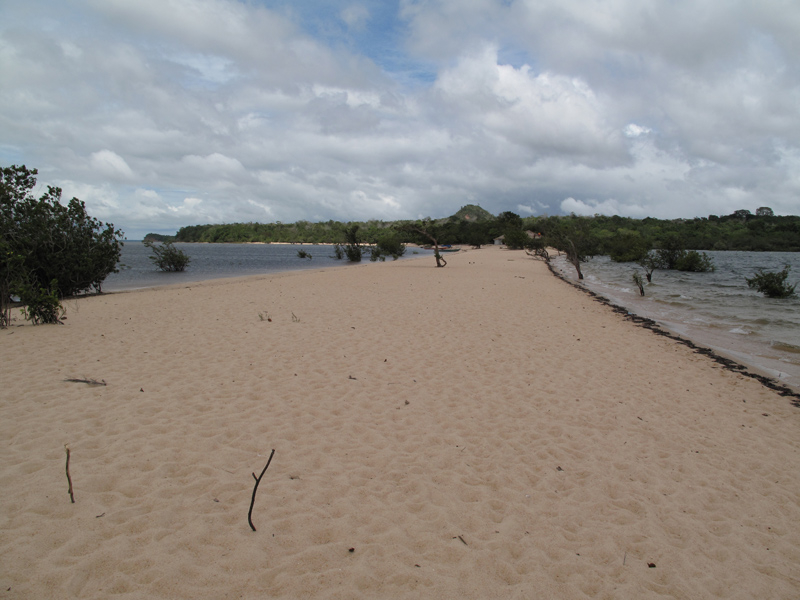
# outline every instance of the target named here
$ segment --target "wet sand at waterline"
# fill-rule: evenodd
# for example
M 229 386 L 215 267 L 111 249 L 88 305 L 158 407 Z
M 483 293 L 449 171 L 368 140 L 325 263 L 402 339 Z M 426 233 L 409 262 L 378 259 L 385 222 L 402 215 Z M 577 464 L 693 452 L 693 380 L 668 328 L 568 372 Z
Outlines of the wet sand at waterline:
M 683 346 L 637 326 L 550 274 L 545 265 L 521 253 L 492 247 L 446 255 L 448 267 L 436 270 L 432 259 L 253 277 L 98 296 L 69 302 L 64 326 L 14 326 L 0 332 L 0 598 L 797 598 L 800 594 L 800 413 L 789 399 Z M 247 520 L 254 484 L 274 448 L 276 453 L 257 490 L 250 527 Z M 69 448 L 74 505 L 68 495 L 65 443 Z

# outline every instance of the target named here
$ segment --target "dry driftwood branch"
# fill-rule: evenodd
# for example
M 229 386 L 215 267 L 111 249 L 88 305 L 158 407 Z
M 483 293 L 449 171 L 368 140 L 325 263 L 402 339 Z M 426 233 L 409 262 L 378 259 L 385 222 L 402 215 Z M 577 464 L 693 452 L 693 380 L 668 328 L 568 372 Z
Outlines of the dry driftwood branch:
M 94 379 L 86 379 L 70 378 L 63 381 L 68 382 L 85 383 L 89 385 L 100 386 L 105 386 L 108 384 L 103 380 L 98 381 Z
M 272 449 L 271 453 L 267 462 L 259 477 L 256 477 L 255 473 L 252 473 L 253 478 L 255 479 L 255 483 L 253 491 L 249 510 L 248 515 L 248 521 L 250 526 L 253 531 L 256 531 L 256 527 L 253 525 L 252 518 L 252 513 L 258 486 L 261 480 L 270 464 L 275 452 L 275 449 Z
M 66 456 L 66 474 L 68 481 L 69 486 L 68 488 L 68 492 L 72 503 L 75 503 L 73 491 L 73 487 L 69 469 L 70 455 L 70 451 L 69 447 L 65 444 Z

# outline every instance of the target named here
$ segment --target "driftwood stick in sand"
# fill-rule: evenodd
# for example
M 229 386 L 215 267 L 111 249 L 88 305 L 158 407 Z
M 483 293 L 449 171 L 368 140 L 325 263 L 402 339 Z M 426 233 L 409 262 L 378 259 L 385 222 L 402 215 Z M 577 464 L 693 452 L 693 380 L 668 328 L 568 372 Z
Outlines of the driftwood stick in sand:
M 93 379 L 83 379 L 72 378 L 63 380 L 66 382 L 85 383 L 89 385 L 102 386 L 107 386 L 105 380 L 98 381 Z
M 272 449 L 271 453 L 266 465 L 262 471 L 260 476 L 256 477 L 255 473 L 252 473 L 253 478 L 255 479 L 255 483 L 253 491 L 249 510 L 248 515 L 248 521 L 250 526 L 253 531 L 256 531 L 256 527 L 253 525 L 252 518 L 252 513 L 258 486 L 261 480 L 270 464 L 276 449 Z
M 70 451 L 69 447 L 65 444 L 66 456 L 66 474 L 68 481 L 69 486 L 68 488 L 68 492 L 72 503 L 75 503 L 73 491 L 73 487 L 69 469 L 70 455 Z

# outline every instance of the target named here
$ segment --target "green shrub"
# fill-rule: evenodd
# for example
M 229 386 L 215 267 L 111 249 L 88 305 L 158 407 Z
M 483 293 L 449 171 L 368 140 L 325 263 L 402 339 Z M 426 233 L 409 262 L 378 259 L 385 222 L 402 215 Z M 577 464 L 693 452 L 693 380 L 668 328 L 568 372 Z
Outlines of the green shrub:
M 312 255 L 304 250 L 298 250 L 297 253 L 298 258 L 311 260 L 313 257 Z
M 533 237 L 526 240 L 525 247 L 524 245 L 527 254 L 536 258 L 540 258 L 546 261 L 549 261 L 549 255 L 544 238 L 540 237 Z
M 61 188 L 48 186 L 46 193 L 37 199 L 30 194 L 36 185 L 37 170 L 15 165 L 5 168 L 0 167 L 0 283 L 0 287 L 8 287 L 11 294 L 20 295 L 22 285 L 34 290 L 49 289 L 63 297 L 93 290 L 101 292 L 101 284 L 110 273 L 116 272 L 122 246 L 122 232 L 89 216 L 82 201 L 74 197 L 65 205 L 61 203 Z
M 699 272 L 713 272 L 715 268 L 710 258 L 706 253 L 699 253 L 693 249 L 682 254 L 677 261 L 675 268 L 680 271 Z
M 344 252 L 349 262 L 360 262 L 362 259 L 363 253 L 362 249 L 360 245 L 348 244 L 344 246 Z
M 529 238 L 523 229 L 511 228 L 504 232 L 504 243 L 508 249 L 515 250 L 523 249 Z
M 168 272 L 179 272 L 183 271 L 189 263 L 191 259 L 185 252 L 174 247 L 173 242 L 165 242 L 160 245 L 156 245 L 153 241 L 144 241 L 144 245 L 152 250 L 153 254 L 149 258 L 160 270 Z
M 637 263 L 644 268 L 646 277 L 648 282 L 652 282 L 652 275 L 655 270 L 663 267 L 658 254 L 651 251 L 645 254 L 637 260 Z
M 656 255 L 660 268 L 669 270 L 676 269 L 679 262 L 686 253 L 684 242 L 676 233 L 672 232 L 665 235 L 661 241 L 659 247 L 656 251 Z
M 781 272 L 765 272 L 760 268 L 753 278 L 746 278 L 746 282 L 751 289 L 755 289 L 766 296 L 772 298 L 785 298 L 794 296 L 796 284 L 790 286 L 786 283 L 789 273 L 790 268 L 787 264 Z
M 611 260 L 615 262 L 635 262 L 640 260 L 650 252 L 651 245 L 647 240 L 643 238 L 639 232 L 621 229 L 617 231 L 611 239 L 606 244 Z
M 360 262 L 362 259 L 363 252 L 361 239 L 358 233 L 359 225 L 355 224 L 345 229 L 344 234 L 347 243 L 343 246 L 344 253 L 350 262 Z
M 54 279 L 47 288 L 28 284 L 22 285 L 19 290 L 20 301 L 24 305 L 22 310 L 24 317 L 35 325 L 42 324 L 59 324 L 66 312 L 60 301 L 57 289 L 58 281 Z
M 399 236 L 393 232 L 388 232 L 381 237 L 378 241 L 371 249 L 371 253 L 370 260 L 374 262 L 378 260 L 383 261 L 389 256 L 396 260 L 403 256 L 406 250 L 406 246 L 401 242 Z

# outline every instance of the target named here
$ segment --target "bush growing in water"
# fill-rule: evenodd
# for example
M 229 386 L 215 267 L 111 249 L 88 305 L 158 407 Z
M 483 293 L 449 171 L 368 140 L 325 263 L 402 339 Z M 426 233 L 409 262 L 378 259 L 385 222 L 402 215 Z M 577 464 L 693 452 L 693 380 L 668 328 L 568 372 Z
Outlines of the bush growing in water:
M 615 262 L 635 262 L 640 260 L 650 252 L 651 248 L 650 242 L 642 237 L 639 232 L 624 229 L 620 229 L 615 234 L 606 244 L 611 260 Z
M 641 276 L 638 272 L 634 272 L 632 276 L 633 281 L 637 286 L 640 292 L 640 296 L 645 296 L 644 283 Z
M 345 229 L 344 233 L 347 243 L 343 246 L 344 253 L 350 262 L 360 262 L 362 258 L 362 249 L 360 236 L 358 235 L 359 225 L 355 224 Z
M 310 260 L 314 257 L 309 253 L 304 250 L 298 250 L 297 253 L 298 258 L 304 259 L 306 258 Z
M 186 253 L 174 247 L 173 243 L 168 241 L 158 246 L 153 242 L 149 240 L 144 242 L 144 245 L 152 250 L 153 254 L 149 258 L 160 270 L 170 272 L 182 272 L 189 263 L 191 259 Z
M 406 250 L 406 246 L 401 242 L 399 237 L 394 233 L 387 233 L 379 239 L 375 246 L 372 247 L 370 260 L 374 262 L 378 260 L 384 261 L 387 256 L 391 256 L 395 260 L 403 256 Z
M 753 278 L 746 278 L 747 283 L 750 288 L 754 289 L 768 297 L 773 298 L 784 298 L 794 296 L 794 291 L 797 284 L 789 286 L 786 282 L 790 269 L 787 264 L 781 272 L 765 272 L 760 268 Z
M 695 250 L 691 250 L 682 254 L 682 255 L 678 260 L 675 268 L 680 271 L 699 272 L 713 272 L 715 268 L 711 260 L 706 253 L 699 253 Z

